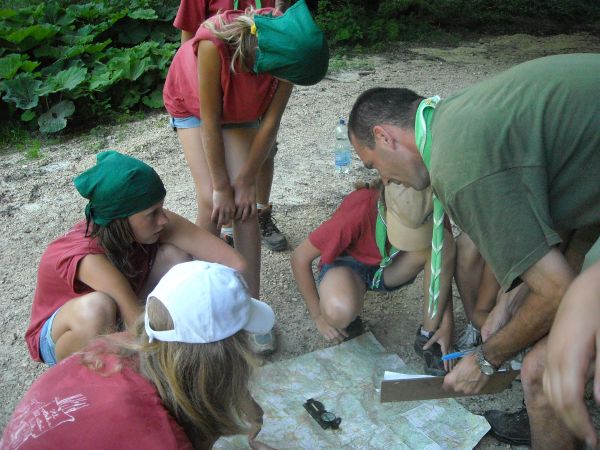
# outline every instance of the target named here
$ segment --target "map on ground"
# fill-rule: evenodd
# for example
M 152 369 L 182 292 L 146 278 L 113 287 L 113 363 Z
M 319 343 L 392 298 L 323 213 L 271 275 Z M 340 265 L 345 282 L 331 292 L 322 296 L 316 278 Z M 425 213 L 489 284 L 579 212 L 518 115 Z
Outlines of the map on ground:
M 397 354 L 388 353 L 370 332 L 339 345 L 261 367 L 256 372 L 256 385 L 253 389 L 253 396 L 265 412 L 263 428 L 257 439 L 278 449 L 358 449 L 420 449 L 424 450 L 445 449 L 472 449 L 490 428 L 485 418 L 472 414 L 453 399 L 381 403 L 379 388 L 385 371 L 413 373 Z M 302 406 L 310 398 L 320 401 L 330 411 L 342 418 L 339 430 L 323 430 Z M 225 450 L 248 448 L 246 436 L 221 438 L 214 447 Z

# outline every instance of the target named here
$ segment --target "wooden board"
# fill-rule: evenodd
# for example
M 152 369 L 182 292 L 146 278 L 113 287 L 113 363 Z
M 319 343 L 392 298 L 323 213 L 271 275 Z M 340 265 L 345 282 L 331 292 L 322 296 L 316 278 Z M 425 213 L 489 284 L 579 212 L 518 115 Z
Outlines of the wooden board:
M 389 402 L 423 400 L 445 398 L 469 396 L 468 395 L 451 391 L 444 390 L 442 386 L 445 377 L 440 376 L 434 377 L 413 378 L 398 380 L 382 380 L 380 402 Z M 515 370 L 508 370 L 510 371 L 497 372 L 492 376 L 481 392 L 474 395 L 494 394 L 502 391 L 509 387 L 514 379 L 521 371 Z

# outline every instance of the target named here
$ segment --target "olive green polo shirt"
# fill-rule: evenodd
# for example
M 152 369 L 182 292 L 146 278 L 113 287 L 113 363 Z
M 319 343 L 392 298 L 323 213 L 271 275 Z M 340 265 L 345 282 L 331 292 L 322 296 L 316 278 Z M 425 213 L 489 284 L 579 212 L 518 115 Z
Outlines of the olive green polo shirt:
M 558 231 L 577 229 L 590 224 L 600 224 L 600 54 L 572 54 L 546 57 L 527 62 L 442 100 L 435 111 L 432 124 L 431 177 L 433 187 L 449 215 L 473 240 L 494 272 L 504 290 L 559 242 Z

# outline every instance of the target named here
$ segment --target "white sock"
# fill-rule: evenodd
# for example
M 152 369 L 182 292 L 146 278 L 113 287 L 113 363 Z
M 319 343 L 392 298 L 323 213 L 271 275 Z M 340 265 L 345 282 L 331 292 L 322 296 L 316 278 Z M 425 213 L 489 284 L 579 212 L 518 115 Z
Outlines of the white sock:
M 267 205 L 260 203 L 257 202 L 256 204 L 256 208 L 259 210 L 261 210 L 266 208 L 270 205 L 266 204 Z
M 231 227 L 222 227 L 221 230 L 221 234 L 224 235 L 233 236 L 233 228 Z
M 425 337 L 429 337 L 430 333 L 431 332 L 426 331 L 421 325 L 420 331 L 421 335 Z

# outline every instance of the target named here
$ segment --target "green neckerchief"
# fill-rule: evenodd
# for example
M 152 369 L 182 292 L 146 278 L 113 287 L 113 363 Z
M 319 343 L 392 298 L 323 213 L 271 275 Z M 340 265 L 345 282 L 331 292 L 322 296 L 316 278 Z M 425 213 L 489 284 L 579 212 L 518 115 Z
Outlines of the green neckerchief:
M 261 1 L 259 0 L 255 0 L 255 4 L 256 8 L 254 9 L 261 9 Z M 239 8 L 239 0 L 234 0 L 234 10 L 240 9 Z
M 431 276 L 429 290 L 429 296 L 428 313 L 432 319 L 437 314 L 440 286 L 440 279 L 442 264 L 442 254 L 444 233 L 443 229 L 444 215 L 443 206 L 434 191 L 433 196 L 433 225 L 432 242 L 431 265 Z M 423 100 L 420 104 L 417 111 L 415 121 L 415 140 L 427 170 L 430 170 L 431 148 L 431 128 L 430 126 L 434 111 L 440 99 L 439 95 Z
M 381 197 L 377 204 L 378 211 L 376 225 L 376 242 L 382 258 L 378 269 L 374 275 L 372 280 L 371 287 L 372 289 L 376 289 L 379 285 L 382 277 L 383 271 L 386 267 L 390 265 L 393 259 L 399 251 L 393 246 L 391 246 L 389 256 L 386 249 L 387 245 L 387 225 L 384 218 L 385 210 Z

